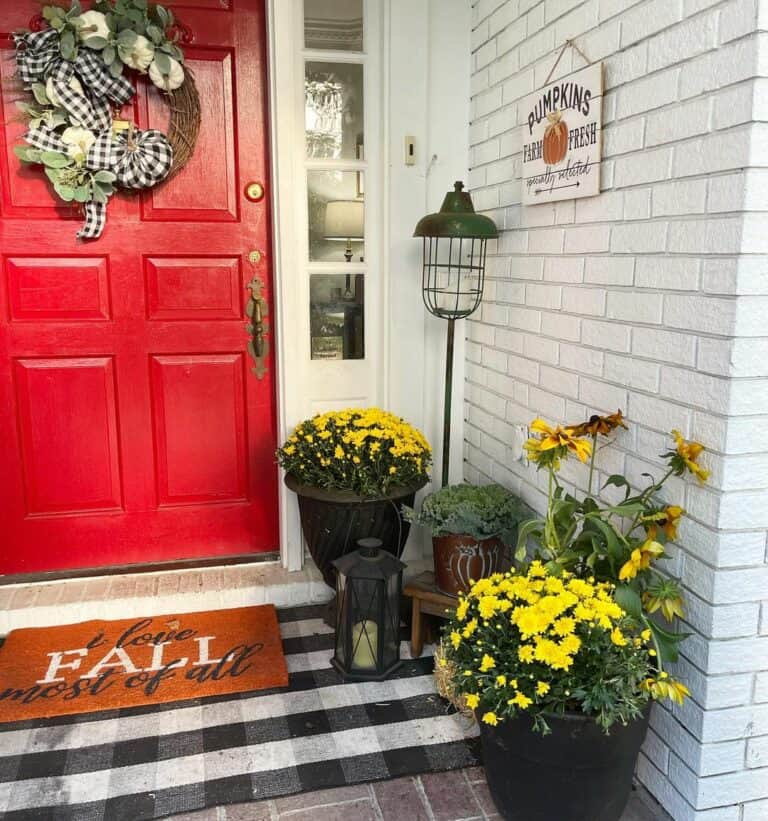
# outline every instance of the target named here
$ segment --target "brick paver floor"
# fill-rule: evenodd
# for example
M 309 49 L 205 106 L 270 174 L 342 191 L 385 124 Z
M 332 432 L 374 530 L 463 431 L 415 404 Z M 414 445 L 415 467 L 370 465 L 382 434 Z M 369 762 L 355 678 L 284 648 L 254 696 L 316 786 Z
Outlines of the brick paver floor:
M 313 792 L 266 801 L 217 807 L 193 813 L 173 816 L 173 821 L 492 821 L 501 821 L 489 794 L 483 770 L 479 767 L 462 770 L 411 777 Z M 621 821 L 672 821 L 660 808 L 652 808 L 652 799 L 634 792 Z

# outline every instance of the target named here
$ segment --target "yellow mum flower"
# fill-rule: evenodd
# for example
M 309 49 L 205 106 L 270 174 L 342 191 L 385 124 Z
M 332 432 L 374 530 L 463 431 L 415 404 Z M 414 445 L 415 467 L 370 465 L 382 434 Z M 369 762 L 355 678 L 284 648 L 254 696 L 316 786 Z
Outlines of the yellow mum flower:
M 482 717 L 483 722 L 492 726 L 495 726 L 499 723 L 498 718 L 495 712 L 490 711 L 485 713 Z
M 522 645 L 518 650 L 518 656 L 521 661 L 525 663 L 529 663 L 533 662 L 535 655 L 535 649 L 530 645 Z
M 497 685 L 502 686 L 506 685 L 507 681 L 506 675 L 501 674 L 496 677 L 496 683 Z
M 459 621 L 463 621 L 466 617 L 469 607 L 469 601 L 466 599 L 461 599 L 456 609 L 456 616 Z
M 334 457 L 337 459 L 343 459 L 345 456 L 345 452 L 341 446 L 340 445 L 336 445 L 334 453 Z
M 523 710 L 532 704 L 532 699 L 523 694 L 522 692 L 518 691 L 513 698 L 507 702 L 518 706 Z
M 626 646 L 628 642 L 626 638 L 620 629 L 617 627 L 612 630 L 611 635 L 611 639 L 612 643 L 619 647 Z
M 479 703 L 479 694 L 468 694 L 464 697 L 468 708 L 472 709 L 476 709 Z
M 461 635 L 456 631 L 451 631 L 450 636 L 450 640 L 455 650 L 458 648 L 461 642 Z
M 477 629 L 478 623 L 476 619 L 471 619 L 466 625 L 462 633 L 463 638 L 469 638 L 475 631 Z
M 480 672 L 486 672 L 496 666 L 495 659 L 491 656 L 487 654 L 484 654 L 479 668 Z
M 549 684 L 542 681 L 537 681 L 536 691 L 537 695 L 541 696 L 545 695 L 549 693 L 551 688 Z

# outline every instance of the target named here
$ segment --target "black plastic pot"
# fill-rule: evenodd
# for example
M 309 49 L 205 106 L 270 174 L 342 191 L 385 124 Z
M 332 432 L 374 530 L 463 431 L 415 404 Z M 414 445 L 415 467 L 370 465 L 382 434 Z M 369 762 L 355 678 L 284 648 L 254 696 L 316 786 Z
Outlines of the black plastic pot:
M 479 721 L 484 764 L 491 795 L 502 817 L 508 821 L 619 821 L 630 795 L 635 764 L 647 730 L 650 706 L 642 718 L 626 726 L 614 723 L 609 736 L 592 720 L 580 714 L 567 714 L 562 717 L 547 717 L 552 733 L 546 736 L 533 731 L 531 719 L 523 717 L 500 722 L 495 728 Z
M 400 558 L 409 534 L 410 524 L 401 519 L 400 510 L 402 505 L 412 506 L 418 487 L 406 488 L 394 488 L 386 496 L 367 498 L 346 491 L 330 490 L 300 484 L 292 475 L 286 474 L 285 484 L 298 495 L 302 531 L 312 557 L 321 573 L 326 584 L 335 589 L 336 579 L 332 561 L 354 550 L 358 539 L 371 537 L 381 539 L 383 548 Z

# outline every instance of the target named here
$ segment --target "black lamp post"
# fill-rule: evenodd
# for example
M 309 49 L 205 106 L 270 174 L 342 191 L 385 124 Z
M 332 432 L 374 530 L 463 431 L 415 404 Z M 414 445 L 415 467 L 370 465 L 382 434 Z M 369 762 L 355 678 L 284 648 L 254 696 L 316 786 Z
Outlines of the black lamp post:
M 417 225 L 413 236 L 423 237 L 423 265 L 422 288 L 424 304 L 434 316 L 448 320 L 442 468 L 442 486 L 448 485 L 449 465 L 452 381 L 455 321 L 471 315 L 479 305 L 483 295 L 487 240 L 498 236 L 496 225 L 489 217 L 475 213 L 470 194 L 463 191 L 463 182 L 457 181 L 452 192 L 447 192 L 439 212 L 422 218 Z
M 371 538 L 357 541 L 359 549 L 334 561 L 337 572 L 336 622 L 335 651 L 331 663 L 346 680 L 383 680 L 401 665 L 399 629 L 403 563 L 390 553 L 381 549 L 382 540 Z

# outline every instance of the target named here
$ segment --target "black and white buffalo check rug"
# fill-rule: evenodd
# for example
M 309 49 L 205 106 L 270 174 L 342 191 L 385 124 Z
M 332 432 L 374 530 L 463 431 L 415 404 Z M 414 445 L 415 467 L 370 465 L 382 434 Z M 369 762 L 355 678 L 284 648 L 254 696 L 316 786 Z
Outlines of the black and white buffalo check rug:
M 478 763 L 477 729 L 452 712 L 436 694 L 429 648 L 421 658 L 411 660 L 407 642 L 402 643 L 403 666 L 385 682 L 345 683 L 329 664 L 333 646 L 333 631 L 322 621 L 322 605 L 278 610 L 289 676 L 289 688 L 0 725 L 0 818 L 11 821 L 143 821 L 224 804 L 261 800 L 306 791 L 470 766 Z

